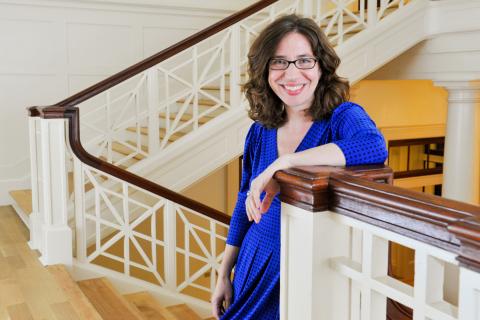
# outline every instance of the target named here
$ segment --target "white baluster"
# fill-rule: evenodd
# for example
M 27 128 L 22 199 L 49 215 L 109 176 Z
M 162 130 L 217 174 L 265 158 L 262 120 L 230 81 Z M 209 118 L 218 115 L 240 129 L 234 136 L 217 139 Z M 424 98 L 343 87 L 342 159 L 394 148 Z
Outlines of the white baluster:
M 377 0 L 367 0 L 367 5 L 368 9 L 367 16 L 368 28 L 372 27 L 376 25 L 378 21 L 377 10 Z
M 176 211 L 175 204 L 170 201 L 166 201 L 164 207 L 164 245 L 165 243 L 164 253 L 165 277 L 166 287 L 172 291 L 176 291 L 176 248 Z
M 65 154 L 66 150 L 65 137 L 65 119 L 53 119 L 51 120 L 41 120 L 42 180 L 42 206 L 40 210 L 41 220 L 41 240 L 40 251 L 42 255 L 39 260 L 45 265 L 55 264 L 60 263 L 70 265 L 72 262 L 72 232 L 68 225 L 67 198 L 68 200 L 67 183 L 67 175 Z
M 124 248 L 124 271 L 125 275 L 130 275 L 130 239 L 132 235 L 132 232 L 130 224 L 129 207 L 129 202 L 128 185 L 125 181 L 122 184 L 122 200 L 123 214 Z
M 369 231 L 363 230 L 363 251 L 362 272 L 367 280 L 362 288 L 361 311 L 361 320 L 384 320 L 386 313 L 386 297 L 372 290 L 370 282 L 375 278 L 379 278 L 386 277 L 388 273 L 388 240 L 373 236 Z
M 241 47 L 240 42 L 240 25 L 236 24 L 231 27 L 231 36 L 230 59 L 231 66 L 230 83 L 230 105 L 234 108 L 239 108 L 241 101 L 241 76 L 240 78 L 241 70 L 241 62 L 240 51 Z
M 150 68 L 146 73 L 147 78 L 148 96 L 148 151 L 149 155 L 153 155 L 159 150 L 160 146 L 160 134 L 159 127 L 160 129 L 159 114 L 159 107 L 160 103 L 159 98 L 159 85 L 158 72 L 156 68 Z M 170 115 L 167 112 L 167 117 Z M 168 96 L 165 98 L 168 99 Z M 166 121 L 168 122 L 167 118 Z
M 199 126 L 198 124 L 199 120 L 198 113 L 199 115 L 199 94 L 200 86 L 198 70 L 198 47 L 197 45 L 192 48 L 192 76 L 193 98 L 193 111 L 192 109 L 193 115 L 193 130 L 197 130 Z
M 303 0 L 303 2 L 301 10 L 302 14 L 306 17 L 311 17 L 313 12 L 313 1 L 311 0 Z

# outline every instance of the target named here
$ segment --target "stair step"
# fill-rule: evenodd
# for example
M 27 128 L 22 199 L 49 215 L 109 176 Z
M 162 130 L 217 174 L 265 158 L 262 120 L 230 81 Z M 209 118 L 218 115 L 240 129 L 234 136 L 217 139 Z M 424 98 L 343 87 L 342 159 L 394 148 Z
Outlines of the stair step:
M 205 106 L 209 107 L 216 106 L 217 104 L 217 103 L 211 100 L 207 99 L 198 99 L 198 105 L 201 106 Z M 186 100 L 187 99 L 180 99 L 176 101 L 179 103 L 183 104 Z M 191 106 L 194 103 L 193 98 L 190 102 Z
M 23 211 L 25 214 L 29 215 L 32 211 L 32 191 L 29 189 L 25 189 L 23 190 L 14 190 L 9 192 L 10 195 L 13 199 Z
M 180 118 L 181 123 L 182 122 L 186 122 L 192 119 L 193 117 L 193 115 L 184 113 Z M 203 124 L 213 119 L 213 117 L 209 115 L 208 116 L 204 116 L 197 121 L 201 124 Z M 175 119 L 177 115 L 176 113 L 172 113 L 168 116 L 171 120 L 175 120 Z M 164 112 L 160 113 L 160 118 L 166 119 L 166 113 L 162 113 Z
M 166 309 L 176 317 L 176 319 L 181 320 L 201 320 L 201 317 L 185 304 L 179 304 L 181 305 L 176 305 L 167 307 Z
M 112 145 L 112 150 L 116 152 L 127 156 L 135 152 L 136 147 L 136 143 L 132 141 L 126 141 L 127 144 L 131 145 L 131 148 L 124 145 L 118 142 L 113 142 Z M 137 154 L 132 158 L 137 160 L 141 160 L 145 158 L 145 156 L 141 154 Z M 141 147 L 142 151 L 147 152 L 148 152 L 148 147 L 142 145 Z
M 78 281 L 78 285 L 104 320 L 115 320 L 119 319 L 126 320 L 143 320 L 142 314 L 121 295 L 117 291 L 106 278 L 97 278 L 82 281 Z
M 142 313 L 144 320 L 176 320 L 177 318 L 172 315 L 168 310 L 160 305 L 157 300 L 153 297 L 147 292 L 137 292 L 139 293 L 128 294 L 124 296 L 129 302 L 136 306 L 136 308 Z
M 173 142 L 177 140 L 185 135 L 186 134 L 181 132 L 177 132 L 170 136 L 169 141 L 172 142 Z M 148 128 L 146 127 L 140 127 L 140 133 L 143 135 L 148 135 Z M 164 138 L 166 133 L 166 129 L 162 128 L 159 129 L 160 133 L 160 138 L 162 139 Z M 128 130 L 126 131 L 135 132 L 136 132 L 136 128 L 134 127 L 130 127 L 126 129 Z
M 101 320 L 102 318 L 97 311 L 90 302 L 80 289 L 78 285 L 72 278 L 66 269 L 64 265 L 52 265 L 47 267 L 47 269 L 54 278 L 59 287 L 63 290 L 68 300 L 79 317 L 80 319 L 84 319 Z

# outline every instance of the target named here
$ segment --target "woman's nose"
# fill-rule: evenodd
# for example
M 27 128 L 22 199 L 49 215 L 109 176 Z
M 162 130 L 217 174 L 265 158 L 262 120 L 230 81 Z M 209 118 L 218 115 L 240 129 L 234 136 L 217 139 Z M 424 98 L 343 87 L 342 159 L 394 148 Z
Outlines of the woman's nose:
M 299 73 L 299 69 L 293 64 L 295 63 L 290 63 L 290 64 L 284 72 L 285 76 L 297 76 Z

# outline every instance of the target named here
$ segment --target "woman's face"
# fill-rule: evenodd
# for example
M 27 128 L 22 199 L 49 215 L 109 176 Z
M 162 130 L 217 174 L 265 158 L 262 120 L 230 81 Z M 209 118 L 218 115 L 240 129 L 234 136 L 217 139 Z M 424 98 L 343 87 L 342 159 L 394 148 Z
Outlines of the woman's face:
M 271 88 L 286 106 L 298 110 L 308 109 L 311 105 L 314 99 L 314 93 L 320 78 L 321 73 L 317 62 L 312 69 L 298 69 L 292 62 L 286 70 L 273 70 L 269 67 L 268 81 Z M 306 37 L 296 32 L 292 32 L 285 35 L 279 43 L 273 58 L 279 58 L 291 61 L 307 57 L 314 57 L 311 46 Z

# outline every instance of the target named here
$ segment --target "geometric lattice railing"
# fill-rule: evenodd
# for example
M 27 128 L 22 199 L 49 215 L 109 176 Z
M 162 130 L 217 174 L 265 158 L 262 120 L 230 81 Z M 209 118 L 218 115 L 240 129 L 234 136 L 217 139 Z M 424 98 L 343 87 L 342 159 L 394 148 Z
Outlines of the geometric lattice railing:
M 216 272 L 223 256 L 228 225 L 119 179 L 87 165 L 75 159 L 75 178 L 82 182 L 83 188 L 77 188 L 75 195 L 77 205 L 76 220 L 76 233 L 77 259 L 81 262 L 92 263 L 154 284 L 177 293 L 183 293 L 208 301 L 213 291 L 216 280 Z M 85 202 L 87 192 L 94 193 L 94 205 Z

